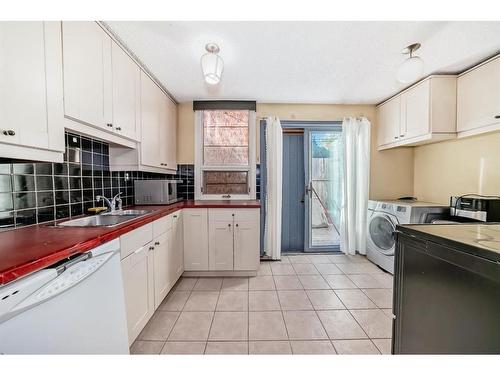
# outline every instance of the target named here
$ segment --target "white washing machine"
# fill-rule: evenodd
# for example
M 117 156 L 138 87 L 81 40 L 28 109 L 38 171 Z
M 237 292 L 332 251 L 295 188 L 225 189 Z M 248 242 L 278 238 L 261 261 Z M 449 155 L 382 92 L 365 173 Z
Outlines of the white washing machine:
M 442 218 L 448 215 L 449 211 L 449 206 L 440 204 L 425 202 L 400 200 L 392 201 L 372 201 L 370 200 L 368 204 L 367 233 L 367 256 L 371 261 L 390 273 L 394 273 L 395 232 L 397 224 L 411 224 L 430 223 L 434 220 Z

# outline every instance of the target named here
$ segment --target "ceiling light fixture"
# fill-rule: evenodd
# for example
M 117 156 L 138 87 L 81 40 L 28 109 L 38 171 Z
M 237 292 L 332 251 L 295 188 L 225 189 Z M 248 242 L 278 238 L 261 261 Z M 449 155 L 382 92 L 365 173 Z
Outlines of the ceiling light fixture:
M 205 47 L 207 53 L 201 57 L 201 65 L 204 78 L 206 82 L 211 85 L 216 85 L 220 82 L 224 64 L 222 58 L 217 54 L 221 51 L 217 44 L 213 43 L 208 43 Z
M 411 83 L 415 81 L 423 75 L 424 68 L 424 64 L 422 59 L 417 56 L 413 56 L 413 53 L 421 47 L 421 43 L 415 43 L 408 46 L 401 51 L 405 55 L 409 55 L 409 57 L 403 61 L 399 67 L 397 74 L 397 78 L 399 82 L 404 83 Z

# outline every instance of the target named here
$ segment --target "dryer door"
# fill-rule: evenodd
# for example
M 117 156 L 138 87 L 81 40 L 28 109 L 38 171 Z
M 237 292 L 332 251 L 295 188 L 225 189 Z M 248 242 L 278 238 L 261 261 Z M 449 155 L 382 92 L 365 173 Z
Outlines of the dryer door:
M 395 243 L 395 238 L 394 233 L 396 229 L 397 219 L 393 218 L 386 214 L 378 213 L 373 215 L 369 223 L 368 228 L 368 235 L 370 240 L 375 248 L 385 255 L 390 256 L 394 255 Z

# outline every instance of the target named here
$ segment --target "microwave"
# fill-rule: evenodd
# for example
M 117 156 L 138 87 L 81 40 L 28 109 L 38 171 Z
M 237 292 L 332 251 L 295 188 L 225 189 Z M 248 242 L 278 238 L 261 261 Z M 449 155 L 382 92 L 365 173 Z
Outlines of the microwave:
M 177 184 L 182 182 L 182 180 L 134 180 L 135 200 L 135 205 L 143 205 L 168 204 L 176 202 L 182 199 L 177 197 Z

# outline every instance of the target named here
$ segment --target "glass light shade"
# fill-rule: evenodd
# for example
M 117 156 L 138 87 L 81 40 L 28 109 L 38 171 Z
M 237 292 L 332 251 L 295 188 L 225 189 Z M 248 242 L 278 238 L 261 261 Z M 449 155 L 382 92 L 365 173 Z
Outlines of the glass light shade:
M 220 82 L 223 69 L 223 61 L 221 57 L 215 53 L 210 52 L 205 54 L 201 57 L 201 65 L 204 78 L 207 83 L 211 85 L 215 85 Z
M 424 69 L 424 64 L 422 59 L 416 55 L 405 60 L 400 66 L 398 70 L 397 77 L 398 81 L 402 83 L 411 83 L 415 81 L 422 76 Z

